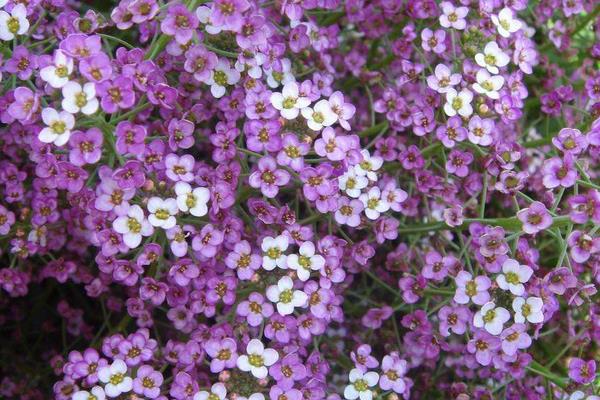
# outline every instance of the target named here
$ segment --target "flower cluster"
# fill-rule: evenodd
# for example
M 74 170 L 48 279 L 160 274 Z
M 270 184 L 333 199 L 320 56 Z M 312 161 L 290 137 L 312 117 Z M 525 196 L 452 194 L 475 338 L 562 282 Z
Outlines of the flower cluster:
M 0 360 L 0 397 L 14 399 L 300 400 L 519 399 L 599 400 L 600 393 L 600 293 L 600 7 L 595 0 L 534 1 L 332 0 L 124 0 L 84 5 L 64 0 L 0 0 L 0 328 L 4 340 Z

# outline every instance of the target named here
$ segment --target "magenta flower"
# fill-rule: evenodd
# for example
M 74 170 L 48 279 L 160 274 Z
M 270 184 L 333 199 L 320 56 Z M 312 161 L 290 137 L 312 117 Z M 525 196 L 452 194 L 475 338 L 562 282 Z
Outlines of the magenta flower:
M 596 363 L 593 359 L 588 361 L 576 357 L 571 359 L 569 363 L 569 369 L 568 373 L 569 377 L 574 381 L 579 384 L 588 384 L 593 382 L 596 376 Z
M 192 13 L 182 4 L 176 4 L 169 7 L 166 17 L 161 23 L 160 28 L 163 33 L 174 37 L 178 44 L 186 44 L 192 39 L 194 31 L 198 26 L 199 21 L 196 16 Z
M 91 128 L 85 132 L 79 131 L 73 132 L 69 140 L 69 145 L 72 149 L 69 153 L 69 159 L 72 164 L 78 166 L 82 166 L 86 164 L 92 164 L 97 163 L 100 159 L 102 154 L 103 134 L 98 128 Z
M 284 170 L 278 169 L 275 160 L 270 157 L 262 157 L 258 163 L 258 169 L 251 174 L 249 178 L 249 183 L 251 187 L 259 189 L 266 197 L 271 198 L 275 197 L 279 191 L 279 187 L 288 183 L 290 179 L 290 174 Z
M 535 234 L 551 226 L 552 224 L 552 217 L 543 203 L 536 201 L 531 204 L 529 208 L 522 209 L 517 212 L 517 217 L 523 224 L 523 232 L 530 234 Z

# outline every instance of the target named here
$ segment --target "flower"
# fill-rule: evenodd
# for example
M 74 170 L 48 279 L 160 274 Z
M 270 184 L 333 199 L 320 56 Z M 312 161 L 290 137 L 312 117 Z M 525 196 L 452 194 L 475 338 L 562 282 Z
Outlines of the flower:
M 272 93 L 270 97 L 271 105 L 281 112 L 282 117 L 289 120 L 295 119 L 300 114 L 300 110 L 310 105 L 310 98 L 300 96 L 297 82 L 289 82 L 284 85 L 281 93 L 277 92 Z
M 513 12 L 509 7 L 505 7 L 497 15 L 493 14 L 491 15 L 491 19 L 493 23 L 497 28 L 499 34 L 507 39 L 511 34 L 516 32 L 521 29 L 522 23 L 518 20 L 514 18 Z
M 309 128 L 315 131 L 319 131 L 325 127 L 333 125 L 338 120 L 338 115 L 334 113 L 329 102 L 323 98 L 317 102 L 312 108 L 307 106 L 301 109 L 301 115 L 305 118 Z
M 373 393 L 370 387 L 374 387 L 379 381 L 379 375 L 375 372 L 372 371 L 364 373 L 355 367 L 349 374 L 349 380 L 350 384 L 345 387 L 344 393 L 344 397 L 349 400 L 360 398 L 360 400 L 371 400 L 373 397 Z
M 115 359 L 111 365 L 100 368 L 98 375 L 99 380 L 105 384 L 104 389 L 105 392 L 108 397 L 116 397 L 123 393 L 126 393 L 132 390 L 132 378 L 126 375 L 127 373 L 127 366 L 123 360 Z
M 288 183 L 290 179 L 290 175 L 287 171 L 277 168 L 276 160 L 268 156 L 260 159 L 258 163 L 258 168 L 249 176 L 249 185 L 254 188 L 259 188 L 265 197 L 273 198 L 279 193 L 279 187 Z
M 487 332 L 483 330 L 476 330 L 473 338 L 467 343 L 467 351 L 472 354 L 474 353 L 477 361 L 480 365 L 486 366 L 490 364 L 492 357 L 501 346 L 501 342 L 499 338 L 491 335 Z
M 526 349 L 530 347 L 532 343 L 532 339 L 526 332 L 526 325 L 522 324 L 516 323 L 502 332 L 500 336 L 502 340 L 501 345 L 502 350 L 506 355 L 511 356 L 517 353 L 518 350 Z
M 264 379 L 267 375 L 268 371 L 267 368 L 275 363 L 279 358 L 279 354 L 274 350 L 269 348 L 265 349 L 263 343 L 257 339 L 253 339 L 248 342 L 246 349 L 247 355 L 240 355 L 237 360 L 237 365 L 240 370 L 250 372 L 255 377 L 259 379 Z
M 266 293 L 268 299 L 274 303 L 276 303 L 276 307 L 279 314 L 283 316 L 292 314 L 295 307 L 305 307 L 308 299 L 307 294 L 300 290 L 293 290 L 293 282 L 291 278 L 285 275 L 284 277 L 280 278 L 277 285 L 268 286 Z
M 163 382 L 163 377 L 161 373 L 154 370 L 151 366 L 143 365 L 138 368 L 136 373 L 136 377 L 133 381 L 132 388 L 134 392 L 150 399 L 154 399 L 158 397 L 160 393 L 160 387 Z
M 215 98 L 219 98 L 223 97 L 226 91 L 226 86 L 236 84 L 240 79 L 240 73 L 235 68 L 231 68 L 229 61 L 225 59 L 219 59 L 219 60 L 211 72 L 210 76 L 205 83 L 211 86 L 211 93 Z
M 212 359 L 210 363 L 210 368 L 211 372 L 216 373 L 223 371 L 226 368 L 232 368 L 236 366 L 238 356 L 237 353 L 237 343 L 231 338 L 224 338 L 219 340 L 215 339 L 208 340 L 204 346 L 207 353 Z
M 62 146 L 68 142 L 70 137 L 71 131 L 75 124 L 75 120 L 72 114 L 66 111 L 57 112 L 55 109 L 48 107 L 42 110 L 42 120 L 48 126 L 41 130 L 38 136 L 39 140 L 44 143 L 53 143 L 57 146 Z
M 113 221 L 113 229 L 117 232 L 123 235 L 124 243 L 131 249 L 138 247 L 141 242 L 142 236 L 150 236 L 154 230 L 151 224 L 146 219 L 140 206 L 136 205 L 132 205 L 126 210 L 120 212 L 123 213 Z
M 522 297 L 516 297 L 512 303 L 513 310 L 515 311 L 514 319 L 516 323 L 523 323 L 527 321 L 535 324 L 543 322 L 544 317 L 542 312 L 543 304 L 543 300 L 537 297 L 528 297 L 526 300 Z
M 27 11 L 25 6 L 19 3 L 15 5 L 9 13 L 3 10 L 0 10 L 0 39 L 4 41 L 11 41 L 18 35 L 24 35 L 29 29 L 30 25 L 27 19 Z
M 365 214 L 369 219 L 374 220 L 378 219 L 382 213 L 387 211 L 390 209 L 390 205 L 381 195 L 381 190 L 375 186 L 370 188 L 368 192 L 364 193 L 359 196 L 359 200 L 363 203 L 364 209 Z
M 552 225 L 553 221 L 552 217 L 543 203 L 535 201 L 531 203 L 530 207 L 522 209 L 517 212 L 517 217 L 523 224 L 523 232 L 534 235 L 548 228 Z
M 357 176 L 366 176 L 369 180 L 374 181 L 378 180 L 376 171 L 380 169 L 383 164 L 383 160 L 379 157 L 370 155 L 369 151 L 365 149 L 361 151 L 362 161 L 354 166 L 354 170 Z
M 451 2 L 445 1 L 440 4 L 442 10 L 442 14 L 439 18 L 440 25 L 445 28 L 453 28 L 459 30 L 463 30 L 466 26 L 466 22 L 465 18 L 468 13 L 468 7 L 455 7 Z
M 178 211 L 178 207 L 177 200 L 172 198 L 162 199 L 158 197 L 151 197 L 148 202 L 147 208 L 149 212 L 148 220 L 152 226 L 162 228 L 167 230 L 175 226 L 176 222 L 175 216 Z
M 324 257 L 318 254 L 315 254 L 315 247 L 312 242 L 306 241 L 300 245 L 299 254 L 291 254 L 287 256 L 287 267 L 290 269 L 295 270 L 298 277 L 303 282 L 309 280 L 311 271 L 319 271 L 325 265 L 325 261 Z
M 287 256 L 283 253 L 287 250 L 288 244 L 288 237 L 281 235 L 274 238 L 269 236 L 262 239 L 261 248 L 263 252 L 262 265 L 264 269 L 269 271 L 277 267 L 284 269 L 287 269 Z
M 513 295 L 520 296 L 524 294 L 525 290 L 523 283 L 528 282 L 533 273 L 533 269 L 526 265 L 520 265 L 518 261 L 513 259 L 506 259 L 502 266 L 502 274 L 500 274 L 496 277 L 496 281 L 499 287 L 504 290 L 509 290 Z
M 569 368 L 568 374 L 571 379 L 578 384 L 582 384 L 586 385 L 591 383 L 595 380 L 596 374 L 596 363 L 593 359 L 586 361 L 577 357 L 575 357 L 570 360 L 568 368 Z
M 475 60 L 478 65 L 482 67 L 487 69 L 491 74 L 499 74 L 499 67 L 503 67 L 507 65 L 510 59 L 503 51 L 499 48 L 497 43 L 492 41 L 493 42 L 488 42 L 484 48 L 483 53 L 477 53 L 475 56 Z
M 185 212 L 189 212 L 192 216 L 201 217 L 207 214 L 208 210 L 207 204 L 210 198 L 210 193 L 209 189 L 203 187 L 199 187 L 192 189 L 190 185 L 186 182 L 177 182 L 175 186 L 175 192 L 177 196 L 176 203 L 180 211 Z
M 468 272 L 464 271 L 460 271 L 456 276 L 455 281 L 457 288 L 454 297 L 454 301 L 459 304 L 467 304 L 470 300 L 477 305 L 481 305 L 485 304 L 489 301 L 490 297 L 488 290 L 491 286 L 491 280 L 486 276 L 482 275 L 475 278 Z
M 90 398 L 94 400 L 105 400 L 106 396 L 105 392 L 103 388 L 99 386 L 93 386 L 89 391 L 83 390 L 75 392 L 72 396 L 72 400 L 89 400 Z
M 504 84 L 504 79 L 501 75 L 491 76 L 490 73 L 485 69 L 480 69 L 476 75 L 476 81 L 473 85 L 474 90 L 478 93 L 487 95 L 490 98 L 496 100 L 500 98 L 499 91 Z
M 69 82 L 69 76 L 73 71 L 74 63 L 72 58 L 65 55 L 65 53 L 58 49 L 54 54 L 53 63 L 40 69 L 40 77 L 54 88 L 61 88 Z
M 427 83 L 430 88 L 440 93 L 446 93 L 455 86 L 461 82 L 462 78 L 460 74 L 456 73 L 452 73 L 449 67 L 444 64 L 439 64 L 435 67 L 434 74 L 427 77 Z
M 219 382 L 212 385 L 210 392 L 204 391 L 200 391 L 193 395 L 193 400 L 224 400 L 227 394 L 227 390 L 224 384 Z
M 369 180 L 366 175 L 358 175 L 355 169 L 349 169 L 342 175 L 338 177 L 338 181 L 339 189 L 343 191 L 352 198 L 358 198 L 361 194 L 363 189 L 367 187 Z
M 457 115 L 457 114 L 463 117 L 468 117 L 473 113 L 473 109 L 471 105 L 471 102 L 473 98 L 473 94 L 467 89 L 462 89 L 459 94 L 455 89 L 451 88 L 446 91 L 446 103 L 444 106 L 444 111 L 447 115 L 451 117 Z
M 504 308 L 496 306 L 494 302 L 488 302 L 477 312 L 475 313 L 473 321 L 474 326 L 478 328 L 483 328 L 492 335 L 498 335 L 502 332 L 504 323 L 506 323 L 510 318 L 510 313 Z
M 61 104 L 64 110 L 72 114 L 76 114 L 77 112 L 81 112 L 86 115 L 93 115 L 98 109 L 99 103 L 95 96 L 96 92 L 94 83 L 88 82 L 83 85 L 83 88 L 78 82 L 67 82 L 62 88 L 63 99 Z

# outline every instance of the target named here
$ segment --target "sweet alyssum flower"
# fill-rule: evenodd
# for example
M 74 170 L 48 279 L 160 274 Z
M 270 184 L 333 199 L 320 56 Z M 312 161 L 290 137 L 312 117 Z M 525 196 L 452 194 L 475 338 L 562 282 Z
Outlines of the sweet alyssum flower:
M 255 378 L 263 379 L 267 376 L 268 372 L 267 368 L 275 363 L 279 359 L 279 355 L 276 350 L 269 348 L 265 348 L 262 342 L 257 339 L 252 339 L 247 343 L 246 350 L 247 354 L 240 355 L 237 360 L 237 366 L 243 371 L 249 371 Z
M 320 100 L 312 107 L 307 106 L 301 109 L 301 115 L 305 118 L 309 128 L 315 131 L 319 131 L 325 127 L 331 126 L 338 120 L 338 116 L 331 108 L 331 104 L 325 99 Z
M 499 47 L 497 43 L 492 41 L 487 43 L 483 50 L 483 53 L 477 53 L 475 56 L 475 60 L 478 65 L 482 67 L 487 69 L 491 74 L 497 74 L 501 71 L 498 69 L 507 65 L 510 59 Z
M 124 361 L 117 358 L 111 365 L 100 368 L 98 375 L 99 380 L 105 384 L 104 389 L 105 392 L 108 397 L 116 397 L 123 393 L 131 392 L 132 388 L 132 378 L 127 375 L 127 367 Z
M 375 386 L 379 380 L 379 375 L 375 372 L 372 371 L 368 372 L 363 372 L 356 368 L 350 371 L 349 376 L 349 385 L 347 385 L 344 391 L 344 397 L 349 400 L 353 400 L 357 399 L 364 400 L 371 400 L 373 397 L 373 393 L 371 388 Z
M 463 117 L 468 117 L 473 113 L 473 109 L 471 105 L 472 100 L 473 96 L 472 92 L 467 89 L 463 89 L 459 92 L 452 88 L 451 88 L 446 91 L 446 102 L 444 106 L 444 111 L 448 116 L 452 117 L 458 114 Z
M 506 323 L 510 318 L 510 313 L 504 307 L 496 307 L 495 302 L 489 302 L 484 304 L 480 310 L 475 313 L 473 321 L 474 326 L 478 328 L 483 328 L 492 335 L 498 335 L 502 332 L 504 323 Z
M 124 243 L 131 249 L 138 247 L 141 242 L 143 236 L 150 236 L 154 231 L 152 226 L 145 217 L 142 208 L 137 205 L 132 205 L 128 209 L 120 211 L 123 213 L 113 221 L 113 229 L 118 233 L 122 234 Z
M 227 394 L 227 389 L 223 383 L 218 382 L 212 385 L 210 392 L 206 391 L 199 391 L 194 395 L 193 400 L 224 400 Z
M 499 91 L 502 87 L 504 83 L 504 78 L 499 75 L 493 76 L 485 69 L 480 69 L 476 75 L 476 80 L 477 82 L 473 84 L 473 88 L 477 93 L 484 94 L 492 99 L 500 99 Z
M 283 316 L 292 314 L 295 307 L 305 307 L 307 302 L 308 297 L 306 293 L 300 290 L 294 290 L 293 287 L 294 283 L 290 277 L 286 276 L 280 278 L 276 285 L 269 286 L 266 291 L 267 298 L 274 303 L 276 303 L 276 307 L 279 314 Z
M 536 201 L 531 203 L 530 207 L 522 209 L 517 212 L 517 217 L 523 224 L 523 232 L 530 234 L 535 234 L 551 226 L 553 221 L 549 212 L 543 203 Z
M 300 110 L 310 105 L 310 98 L 300 96 L 298 84 L 295 82 L 289 82 L 284 85 L 281 93 L 277 92 L 272 93 L 270 97 L 271 104 L 278 110 L 285 119 L 292 120 L 296 118 L 300 114 Z
M 389 210 L 391 205 L 381 196 L 381 190 L 375 186 L 370 188 L 368 192 L 364 193 L 359 196 L 359 200 L 363 203 L 365 215 L 371 220 L 375 220 L 379 218 L 381 214 Z
M 463 30 L 466 26 L 466 22 L 465 17 L 467 16 L 469 9 L 466 7 L 455 7 L 451 2 L 445 1 L 440 4 L 443 14 L 439 18 L 440 25 L 445 28 L 451 28 L 459 30 Z
M 263 252 L 262 263 L 262 267 L 266 270 L 270 271 L 277 267 L 285 269 L 287 268 L 287 256 L 285 253 L 289 244 L 287 236 L 281 235 L 274 238 L 269 236 L 262 239 L 261 248 Z
M 75 124 L 75 120 L 72 114 L 66 111 L 61 111 L 59 112 L 52 108 L 47 107 L 42 110 L 42 120 L 47 126 L 41 130 L 38 136 L 39 140 L 44 143 L 52 143 L 58 146 L 62 146 L 68 142 L 73 128 Z
M 176 222 L 175 215 L 179 212 L 178 207 L 177 200 L 172 198 L 162 199 L 158 197 L 153 197 L 148 200 L 147 208 L 149 213 L 148 220 L 152 226 L 162 228 L 167 230 L 175 226 Z
M 73 73 L 74 63 L 73 59 L 60 50 L 56 50 L 54 54 L 53 63 L 44 67 L 40 71 L 40 77 L 54 88 L 61 88 L 69 82 L 69 76 Z
M 64 110 L 72 114 L 80 112 L 86 115 L 93 115 L 98 109 L 99 104 L 96 96 L 95 85 L 89 81 L 82 86 L 76 82 L 67 82 L 62 88 L 63 100 L 61 104 Z
M 27 18 L 27 10 L 24 4 L 15 4 L 10 13 L 4 10 L 0 10 L 0 39 L 4 41 L 12 41 L 16 36 L 25 34 L 29 30 L 30 24 Z
M 516 297 L 512 303 L 513 310 L 515 311 L 514 320 L 518 323 L 523 323 L 527 321 L 534 324 L 543 322 L 544 317 L 542 312 L 543 304 L 543 300 L 537 297 L 528 297 L 526 300 L 522 297 Z
M 505 7 L 497 15 L 493 14 L 491 15 L 491 19 L 494 24 L 497 28 L 499 34 L 506 38 L 510 37 L 511 35 L 521 29 L 522 25 L 521 21 L 514 18 L 513 12 L 509 7 Z
M 525 290 L 523 283 L 528 282 L 533 273 L 533 269 L 526 265 L 521 265 L 517 260 L 511 259 L 507 259 L 502 266 L 502 274 L 500 274 L 496 277 L 496 281 L 499 287 L 504 290 L 509 290 L 513 295 L 520 296 L 524 294 Z
M 207 214 L 208 210 L 208 206 L 207 205 L 210 199 L 210 192 L 207 188 L 199 187 L 192 189 L 191 185 L 186 182 L 177 182 L 175 186 L 175 192 L 177 196 L 176 203 L 180 211 L 187 212 L 196 217 L 201 217 Z
M 308 241 L 301 244 L 297 254 L 293 253 L 287 256 L 287 267 L 292 270 L 295 270 L 298 277 L 302 282 L 307 281 L 310 277 L 311 271 L 319 271 L 325 264 L 325 259 L 320 255 L 315 253 L 315 245 L 311 242 Z
M 349 196 L 353 198 L 358 198 L 361 194 L 363 189 L 367 187 L 369 182 L 367 176 L 358 174 L 355 169 L 350 169 L 338 178 L 339 189 L 345 192 Z
M 474 278 L 469 272 L 461 271 L 456 275 L 455 282 L 457 287 L 453 300 L 459 304 L 466 304 L 470 301 L 478 305 L 484 305 L 489 301 L 490 297 L 488 290 L 491 286 L 491 281 L 486 275 L 478 276 Z

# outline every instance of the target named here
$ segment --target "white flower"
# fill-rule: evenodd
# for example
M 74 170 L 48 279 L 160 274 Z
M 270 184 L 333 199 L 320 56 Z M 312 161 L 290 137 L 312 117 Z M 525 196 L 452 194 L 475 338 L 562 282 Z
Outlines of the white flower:
M 196 15 L 198 19 L 201 23 L 205 25 L 204 29 L 210 34 L 213 35 L 219 34 L 222 30 L 221 26 L 212 25 L 211 17 L 212 11 L 209 7 L 205 6 L 201 6 L 196 9 Z
M 139 205 L 133 205 L 127 210 L 127 214 L 117 217 L 113 222 L 113 229 L 118 233 L 122 234 L 124 242 L 129 248 L 136 248 L 141 242 L 142 236 L 148 236 L 152 234 L 154 229 L 150 223 L 145 219 L 143 211 Z
M 471 103 L 473 96 L 472 92 L 467 89 L 462 89 L 460 93 L 457 93 L 455 89 L 451 88 L 446 92 L 446 103 L 444 106 L 444 110 L 447 115 L 451 117 L 456 115 L 457 113 L 463 117 L 468 117 L 473 113 L 473 109 Z
M 70 137 L 71 131 L 75 124 L 75 119 L 71 113 L 64 111 L 58 112 L 52 108 L 44 108 L 41 114 L 43 122 L 48 126 L 41 130 L 38 137 L 41 142 L 46 143 L 53 143 L 58 146 L 61 146 L 67 143 Z
M 259 379 L 264 379 L 267 375 L 268 372 L 267 367 L 273 365 L 279 358 L 279 354 L 273 349 L 265 349 L 263 343 L 257 339 L 253 339 L 248 342 L 246 349 L 247 355 L 240 355 L 237 360 L 237 365 L 240 370 L 248 372 L 249 371 L 255 377 Z
M 475 314 L 473 323 L 476 328 L 483 328 L 492 335 L 498 335 L 502 332 L 504 323 L 506 323 L 510 318 L 510 313 L 504 308 L 500 307 L 496 307 L 494 302 L 489 302 L 484 304 L 480 311 Z
M 496 281 L 499 287 L 504 290 L 509 290 L 513 295 L 521 296 L 525 291 L 523 283 L 525 283 L 529 280 L 533 273 L 533 269 L 526 265 L 520 265 L 519 262 L 513 259 L 508 259 L 504 261 L 502 268 L 502 273 L 496 277 Z
M 261 244 L 261 248 L 264 254 L 263 257 L 263 261 L 262 265 L 265 270 L 272 270 L 276 267 L 286 269 L 287 265 L 286 261 L 287 257 L 284 253 L 288 247 L 288 237 L 281 235 L 275 238 L 268 236 L 263 239 Z
M 224 400 L 227 393 L 227 389 L 223 383 L 218 382 L 212 385 L 210 393 L 206 391 L 199 391 L 193 396 L 193 400 Z
M 27 15 L 26 7 L 22 4 L 16 4 L 13 8 L 10 13 L 0 9 L 0 39 L 6 41 L 11 41 L 18 35 L 23 35 L 29 30 L 30 24 L 26 17 Z
M 457 73 L 452 73 L 451 69 L 444 64 L 439 64 L 435 67 L 434 74 L 427 77 L 427 83 L 429 87 L 433 90 L 435 90 L 439 93 L 445 93 L 454 86 L 458 84 L 462 80 L 462 76 Z
M 301 281 L 306 281 L 309 279 L 311 270 L 319 271 L 325 265 L 325 261 L 324 257 L 315 253 L 315 247 L 312 242 L 306 241 L 299 247 L 299 254 L 292 254 L 287 256 L 287 265 L 291 270 L 296 270 L 298 277 Z
M 176 222 L 175 216 L 178 211 L 177 201 L 172 198 L 162 199 L 158 197 L 153 197 L 148 200 L 147 208 L 150 213 L 148 219 L 151 224 L 156 227 L 160 227 L 167 230 L 175 226 Z
M 301 109 L 310 106 L 310 100 L 306 97 L 300 97 L 298 85 L 296 82 L 289 82 L 284 85 L 281 93 L 275 92 L 270 95 L 270 100 L 274 108 L 280 111 L 282 116 L 286 119 L 291 120 L 295 119 L 299 114 Z
M 496 42 L 488 42 L 485 47 L 483 53 L 477 53 L 475 56 L 475 60 L 478 65 L 487 69 L 490 73 L 495 74 L 499 73 L 499 67 L 503 67 L 507 65 L 510 59 L 506 54 L 501 51 Z
M 104 400 L 106 396 L 103 388 L 99 386 L 94 386 L 90 391 L 82 390 L 74 393 L 71 399 L 74 400 L 91 400 L 89 399 L 98 400 Z
M 333 125 L 338 119 L 338 115 L 332 110 L 330 103 L 326 99 L 322 99 L 315 104 L 314 108 L 308 107 L 302 108 L 301 113 L 306 120 L 309 128 L 315 131 L 320 131 L 324 127 Z
M 443 14 L 439 18 L 440 25 L 445 28 L 449 28 L 451 27 L 458 30 L 462 30 L 466 28 L 466 23 L 465 18 L 468 13 L 468 7 L 455 7 L 452 3 L 444 1 L 440 4 L 442 9 Z
M 293 289 L 293 282 L 291 278 L 287 276 L 283 276 L 278 282 L 277 285 L 268 286 L 266 293 L 267 298 L 276 305 L 278 313 L 283 316 L 292 314 L 296 307 L 305 307 L 309 296 L 302 291 Z
M 175 186 L 175 192 L 177 196 L 177 207 L 183 212 L 188 212 L 192 215 L 198 217 L 206 215 L 208 211 L 207 205 L 210 198 L 210 189 L 203 187 L 199 187 L 192 190 L 191 186 L 186 182 L 178 182 Z
M 375 186 L 369 189 L 368 193 L 364 193 L 360 195 L 359 200 L 364 204 L 364 210 L 365 214 L 369 219 L 374 220 L 378 219 L 381 213 L 388 211 L 390 208 L 390 204 L 381 197 L 381 192 L 379 188 Z
M 582 399 L 589 400 L 600 400 L 600 398 L 599 396 L 591 395 L 586 397 L 586 393 L 585 395 L 582 391 L 574 391 L 570 396 L 568 400 L 584 400 Z
M 375 372 L 372 371 L 364 373 L 358 369 L 355 368 L 350 371 L 349 376 L 350 384 L 346 386 L 344 393 L 344 397 L 349 400 L 354 400 L 358 398 L 361 400 L 372 400 L 373 394 L 370 388 L 375 386 L 379 380 L 379 375 Z
M 84 84 L 83 88 L 79 83 L 70 81 L 62 87 L 62 92 L 63 96 L 62 105 L 63 109 L 69 113 L 74 114 L 80 111 L 86 115 L 90 115 L 94 113 L 98 110 L 99 103 L 96 97 L 96 92 L 94 83 L 89 82 Z
M 295 81 L 294 77 L 291 70 L 291 60 L 285 58 L 280 61 L 281 70 L 277 71 L 273 69 L 266 69 L 265 72 L 267 79 L 267 83 L 270 88 L 276 88 L 280 85 L 284 85 L 289 82 Z
M 523 323 L 527 320 L 531 323 L 542 323 L 544 318 L 542 310 L 543 306 L 543 302 L 541 298 L 537 297 L 530 297 L 525 300 L 523 297 L 518 297 L 513 300 L 512 306 L 515 313 L 514 319 L 516 323 Z
M 236 400 L 265 400 L 265 398 L 263 394 L 258 392 L 250 395 L 249 397 L 239 396 L 236 397 Z
M 104 391 L 108 397 L 116 397 L 123 393 L 126 393 L 132 390 L 132 378 L 126 375 L 127 371 L 127 367 L 124 361 L 120 359 L 116 359 L 111 365 L 100 368 L 98 372 L 98 377 L 101 382 L 105 383 Z
M 365 176 L 361 176 L 357 175 L 355 170 L 356 169 L 352 168 L 338 178 L 338 182 L 340 190 L 345 191 L 347 195 L 353 198 L 357 198 L 361 195 L 361 190 L 368 186 L 369 179 Z
M 514 18 L 513 12 L 510 8 L 506 7 L 500 11 L 498 15 L 491 15 L 491 19 L 494 24 L 497 28 L 499 34 L 507 39 L 513 33 L 517 32 L 522 27 L 522 23 L 518 20 Z
M 216 98 L 221 98 L 225 93 L 227 85 L 232 85 L 236 83 L 240 80 L 240 73 L 235 68 L 231 68 L 229 61 L 224 59 L 219 59 L 219 60 L 213 71 L 211 71 L 211 75 L 206 83 L 211 86 L 211 93 Z
M 60 50 L 56 50 L 54 56 L 53 64 L 48 65 L 40 70 L 40 77 L 49 84 L 52 88 L 61 88 L 69 82 L 69 76 L 72 72 L 74 67 L 74 62 L 72 58 L 67 56 Z
M 476 78 L 477 82 L 473 84 L 473 87 L 476 92 L 487 95 L 490 98 L 495 100 L 499 99 L 500 96 L 498 91 L 501 89 L 504 83 L 504 77 L 499 75 L 493 76 L 485 69 L 481 69 L 476 73 Z
M 378 179 L 376 171 L 380 169 L 383 163 L 383 159 L 379 157 L 375 156 L 371 156 L 368 150 L 365 149 L 361 150 L 362 160 L 359 164 L 355 165 L 354 168 L 356 175 L 361 176 L 366 176 L 369 180 L 373 181 L 377 181 Z

